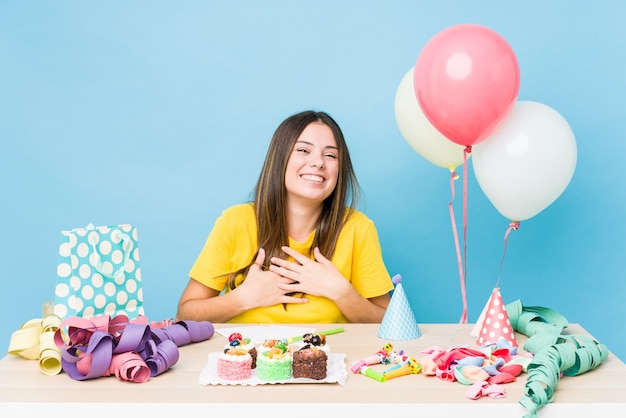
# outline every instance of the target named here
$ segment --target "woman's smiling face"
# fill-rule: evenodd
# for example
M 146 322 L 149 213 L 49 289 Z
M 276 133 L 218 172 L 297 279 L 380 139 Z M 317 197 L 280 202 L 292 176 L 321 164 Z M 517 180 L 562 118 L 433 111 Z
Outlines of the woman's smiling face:
M 333 192 L 336 187 L 339 169 L 339 159 L 337 145 L 331 129 L 327 125 L 320 123 L 310 123 L 302 132 L 295 144 L 286 166 L 285 179 L 285 186 L 290 199 L 308 200 L 321 204 Z

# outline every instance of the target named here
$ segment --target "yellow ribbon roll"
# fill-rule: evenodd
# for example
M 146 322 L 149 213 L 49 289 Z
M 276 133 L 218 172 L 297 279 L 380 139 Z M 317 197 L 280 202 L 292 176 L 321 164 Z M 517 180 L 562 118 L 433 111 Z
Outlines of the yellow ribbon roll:
M 60 350 L 56 345 L 54 341 L 54 334 L 61 325 L 61 319 L 54 314 L 50 314 L 44 318 L 38 318 L 32 319 L 24 323 L 18 330 L 13 333 L 9 345 L 8 354 L 19 356 L 31 360 L 39 360 L 40 370 L 47 375 L 54 375 L 58 374 L 62 371 L 61 356 Z

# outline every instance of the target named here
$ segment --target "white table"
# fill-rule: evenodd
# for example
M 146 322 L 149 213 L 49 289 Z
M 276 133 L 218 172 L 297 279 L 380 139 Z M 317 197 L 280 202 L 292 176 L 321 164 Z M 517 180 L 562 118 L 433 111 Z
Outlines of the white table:
M 123 382 L 112 376 L 84 381 L 74 381 L 65 373 L 53 376 L 43 375 L 37 362 L 8 354 L 0 362 L 0 416 L 5 417 L 31 416 L 52 417 L 71 417 L 154 416 L 185 417 L 206 416 L 241 417 L 267 415 L 322 418 L 328 416 L 375 416 L 403 414 L 421 416 L 502 417 L 521 417 L 528 412 L 518 402 L 523 397 L 527 374 L 521 374 L 515 382 L 505 384 L 506 397 L 498 399 L 483 397 L 473 401 L 465 396 L 468 386 L 420 374 L 404 376 L 382 382 L 350 372 L 350 364 L 377 351 L 387 342 L 417 358 L 424 348 L 435 345 L 449 349 L 463 343 L 475 347 L 475 338 L 470 336 L 472 324 L 420 324 L 421 338 L 405 341 L 388 341 L 377 338 L 378 324 L 299 324 L 321 330 L 343 327 L 345 332 L 327 337 L 334 353 L 346 353 L 347 384 L 270 384 L 254 386 L 199 385 L 199 376 L 207 361 L 209 352 L 221 351 L 227 340 L 217 333 L 209 340 L 180 347 L 180 360 L 170 370 L 144 383 Z M 626 416 L 626 365 L 611 353 L 606 362 L 589 372 L 578 376 L 562 378 L 558 385 L 554 402 L 538 410 L 540 418 L 575 416 Z M 583 328 L 572 323 L 566 331 L 571 334 L 588 334 Z M 527 337 L 518 334 L 519 351 Z M 230 327 L 234 324 L 214 324 L 216 328 Z

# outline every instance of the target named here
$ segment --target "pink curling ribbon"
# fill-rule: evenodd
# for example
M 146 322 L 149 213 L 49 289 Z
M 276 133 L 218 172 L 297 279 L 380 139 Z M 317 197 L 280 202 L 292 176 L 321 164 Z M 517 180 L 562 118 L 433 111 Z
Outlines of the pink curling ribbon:
M 151 376 L 150 370 L 146 365 L 145 361 L 137 353 L 129 352 L 125 352 L 117 355 L 113 355 L 109 369 L 105 376 L 111 375 L 115 375 L 119 380 L 132 382 L 143 383 L 149 380 Z

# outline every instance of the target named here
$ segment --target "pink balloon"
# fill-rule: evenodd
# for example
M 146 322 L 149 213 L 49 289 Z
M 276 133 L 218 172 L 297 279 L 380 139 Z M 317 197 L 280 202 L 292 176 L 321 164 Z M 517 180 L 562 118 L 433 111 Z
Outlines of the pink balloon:
M 474 24 L 463 24 L 450 27 L 436 34 L 425 46 L 418 57 L 414 72 L 414 89 L 419 104 L 428 119 L 447 139 L 460 145 L 469 146 L 476 144 L 488 138 L 497 128 L 514 106 L 519 91 L 520 77 L 518 61 L 510 45 L 496 32 L 483 26 Z

